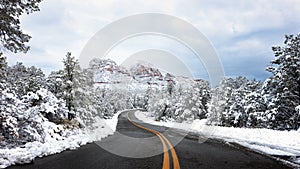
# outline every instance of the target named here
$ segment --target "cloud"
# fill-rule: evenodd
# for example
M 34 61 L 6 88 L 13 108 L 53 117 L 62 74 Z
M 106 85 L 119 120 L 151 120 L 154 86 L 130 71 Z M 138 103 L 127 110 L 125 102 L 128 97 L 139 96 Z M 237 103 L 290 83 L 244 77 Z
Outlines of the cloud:
M 284 1 L 278 0 L 268 1 L 260 0 L 256 1 L 250 0 L 241 1 L 229 0 L 224 1 L 214 0 L 209 1 L 201 0 L 183 1 L 185 0 L 167 0 L 137 1 L 105 0 L 101 1 L 95 0 L 52 0 L 41 2 L 41 11 L 21 18 L 22 26 L 25 32 L 28 32 L 33 37 L 30 43 L 32 49 L 26 55 L 22 54 L 15 54 L 7 53 L 9 64 L 13 64 L 17 61 L 22 61 L 27 65 L 38 65 L 48 72 L 62 67 L 61 62 L 67 51 L 71 51 L 74 55 L 78 57 L 85 44 L 95 33 L 106 25 L 118 19 L 135 14 L 144 13 L 162 13 L 172 15 L 183 19 L 191 23 L 198 29 L 211 41 L 223 63 L 226 75 L 231 76 L 236 76 L 240 71 L 243 75 L 265 79 L 268 75 L 264 70 L 269 61 L 273 56 L 271 46 L 277 44 L 282 44 L 284 34 L 298 33 L 300 25 L 300 3 L 296 0 L 288 0 Z

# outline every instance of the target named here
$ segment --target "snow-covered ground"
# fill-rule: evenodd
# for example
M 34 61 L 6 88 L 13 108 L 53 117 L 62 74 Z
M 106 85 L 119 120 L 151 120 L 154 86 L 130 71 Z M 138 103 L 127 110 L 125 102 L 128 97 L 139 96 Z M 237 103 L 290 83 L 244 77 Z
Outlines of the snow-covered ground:
M 153 117 L 149 116 L 149 113 L 145 112 L 138 111 L 134 114 L 139 120 L 155 125 L 157 125 L 175 128 L 197 133 L 206 136 L 210 138 L 215 138 L 223 140 L 229 142 L 237 143 L 241 145 L 249 148 L 256 151 L 270 155 L 275 156 L 289 156 L 294 157 L 293 162 L 300 164 L 300 130 L 296 131 L 280 131 L 268 129 L 260 129 L 240 128 L 226 127 L 214 126 L 210 126 L 206 125 L 206 120 L 194 120 L 193 123 L 184 123 L 166 122 L 162 122 L 154 121 Z
M 115 132 L 118 120 L 118 117 L 121 112 L 116 113 L 112 119 L 104 119 L 96 118 L 95 123 L 90 127 L 94 130 L 78 129 L 72 131 L 68 130 L 61 132 L 67 132 L 63 135 L 67 136 L 62 138 L 61 134 L 56 133 L 52 131 L 48 131 L 49 135 L 47 135 L 45 143 L 37 142 L 38 141 L 26 143 L 25 145 L 11 149 L 7 148 L 0 148 L 0 168 L 5 168 L 5 167 L 19 163 L 29 163 L 36 157 L 40 157 L 49 155 L 59 153 L 65 150 L 72 150 L 91 142 L 101 140 L 101 139 L 113 134 Z M 63 126 L 59 125 L 56 125 L 58 131 Z M 54 127 L 50 125 L 55 125 L 55 124 L 49 122 L 50 129 Z

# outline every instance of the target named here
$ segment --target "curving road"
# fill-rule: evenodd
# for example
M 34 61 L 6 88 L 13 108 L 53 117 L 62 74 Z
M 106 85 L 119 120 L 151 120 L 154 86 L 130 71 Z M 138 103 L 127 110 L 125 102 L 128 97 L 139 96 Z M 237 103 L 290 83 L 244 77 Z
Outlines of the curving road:
M 119 116 L 119 121 L 117 127 L 117 133 L 104 139 L 100 142 L 97 142 L 83 146 L 76 150 L 70 151 L 65 151 L 59 154 L 37 159 L 31 164 L 12 166 L 8 169 L 115 169 L 167 169 L 171 168 L 178 169 L 212 169 L 216 168 L 221 169 L 233 169 L 237 168 L 250 169 L 288 169 L 289 167 L 271 158 L 237 147 L 226 144 L 220 141 L 210 139 L 205 142 L 200 144 L 197 137 L 189 135 L 182 137 L 184 133 L 180 131 L 163 127 L 155 126 L 141 122 L 134 117 L 134 111 L 126 111 Z

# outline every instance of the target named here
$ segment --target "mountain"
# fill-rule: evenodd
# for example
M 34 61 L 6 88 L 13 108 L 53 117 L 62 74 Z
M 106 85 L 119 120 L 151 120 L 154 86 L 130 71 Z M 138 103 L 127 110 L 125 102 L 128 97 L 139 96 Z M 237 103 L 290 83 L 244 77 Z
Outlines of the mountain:
M 137 65 L 133 67 L 130 69 L 131 75 L 136 81 L 140 83 L 144 83 L 158 85 L 162 85 L 164 78 L 162 74 L 159 70 L 160 69 L 155 68 L 140 64 L 137 64 Z
M 92 60 L 91 60 L 89 64 L 89 70 L 90 68 L 93 72 L 94 76 L 94 82 L 97 83 L 109 84 L 111 83 L 115 84 L 116 83 L 121 83 L 126 81 L 131 81 L 132 79 L 131 73 L 126 69 L 125 68 L 118 65 L 113 61 L 109 59 L 107 60 L 105 60 L 96 58 Z
M 187 84 L 191 84 L 195 81 L 189 78 L 177 76 L 165 72 L 161 72 L 158 68 L 155 68 L 150 65 L 142 64 L 138 64 L 130 68 L 130 70 L 118 65 L 113 61 L 109 59 L 105 60 L 96 58 L 91 60 L 89 64 L 89 68 L 93 71 L 94 75 L 94 80 L 96 84 L 126 84 L 130 83 L 132 85 L 136 86 L 140 85 L 145 86 L 151 85 L 156 86 L 166 86 L 169 82 L 183 86 Z

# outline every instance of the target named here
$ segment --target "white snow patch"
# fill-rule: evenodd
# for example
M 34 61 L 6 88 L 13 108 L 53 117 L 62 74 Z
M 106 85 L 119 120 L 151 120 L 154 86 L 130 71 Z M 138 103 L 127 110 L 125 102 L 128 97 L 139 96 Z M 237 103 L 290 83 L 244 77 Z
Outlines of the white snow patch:
M 107 136 L 114 134 L 115 130 L 116 132 L 116 128 L 118 121 L 118 116 L 124 111 L 119 111 L 110 119 L 102 119 L 98 117 L 96 117 L 95 122 L 92 126 L 92 129 L 88 131 L 89 135 L 90 141 L 98 141 Z

